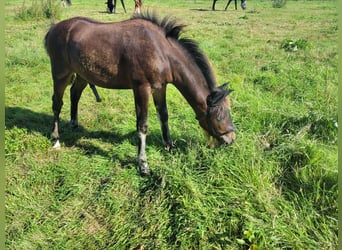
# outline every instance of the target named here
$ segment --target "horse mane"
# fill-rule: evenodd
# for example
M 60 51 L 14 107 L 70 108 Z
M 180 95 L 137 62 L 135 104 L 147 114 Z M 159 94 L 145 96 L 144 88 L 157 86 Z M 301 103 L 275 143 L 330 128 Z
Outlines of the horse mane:
M 186 25 L 178 23 L 177 19 L 174 19 L 169 16 L 167 16 L 160 20 L 155 13 L 148 12 L 143 13 L 138 13 L 133 15 L 132 19 L 141 19 L 149 21 L 163 29 L 167 38 L 171 38 L 176 39 L 183 48 L 188 52 L 195 62 L 199 68 L 203 75 L 211 92 L 216 88 L 216 84 L 214 75 L 208 59 L 200 48 L 197 42 L 191 39 L 187 38 L 180 38 L 181 33 Z

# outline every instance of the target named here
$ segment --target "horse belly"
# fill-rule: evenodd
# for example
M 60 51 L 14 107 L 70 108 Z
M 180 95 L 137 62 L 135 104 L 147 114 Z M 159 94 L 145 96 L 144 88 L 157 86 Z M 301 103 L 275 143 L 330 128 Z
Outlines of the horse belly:
M 92 72 L 87 71 L 89 72 L 77 72 L 77 74 L 78 74 L 90 83 L 97 86 L 104 88 L 113 89 L 131 89 L 132 87 L 129 80 L 125 77 L 120 77 L 112 75 L 95 74 Z
M 119 60 L 115 60 L 115 58 L 110 58 L 109 55 L 114 53 L 99 53 L 99 50 L 94 50 L 88 53 L 84 53 L 79 55 L 78 59 L 73 62 L 73 65 L 76 72 L 78 74 L 89 82 L 93 84 L 104 88 L 117 89 L 130 89 L 131 87 L 130 82 L 125 71 L 124 66 L 120 65 Z

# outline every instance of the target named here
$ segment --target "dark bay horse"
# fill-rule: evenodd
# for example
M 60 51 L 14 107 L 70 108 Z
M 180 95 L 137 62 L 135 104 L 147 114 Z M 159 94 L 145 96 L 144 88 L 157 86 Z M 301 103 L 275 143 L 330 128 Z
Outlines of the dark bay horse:
M 241 0 L 241 7 L 244 11 L 245 10 L 247 6 L 246 5 L 246 0 Z M 215 9 L 215 5 L 217 1 L 218 0 L 213 0 L 212 10 L 214 11 Z M 225 12 L 226 11 L 232 0 L 228 0 L 227 4 L 225 8 Z M 237 0 L 234 0 L 235 6 L 235 10 L 237 10 Z
M 173 83 L 193 109 L 201 127 L 211 136 L 224 144 L 231 144 L 235 139 L 235 127 L 230 115 L 230 103 L 228 95 L 232 90 L 226 89 L 226 85 L 217 87 L 214 75 L 208 59 L 193 40 L 179 37 L 184 25 L 177 23 L 174 19 L 167 17 L 161 20 L 151 13 L 135 14 L 130 20 L 114 23 L 104 23 L 82 17 L 77 17 L 65 20 L 51 26 L 45 37 L 45 46 L 50 59 L 53 82 L 52 108 L 54 115 L 53 129 L 51 135 L 55 147 L 59 147 L 59 117 L 63 102 L 63 94 L 73 74 L 76 74 L 76 78 L 71 88 L 71 126 L 77 126 L 78 103 L 83 90 L 90 83 L 101 87 L 113 89 L 132 89 L 134 94 L 136 118 L 136 127 L 138 135 L 138 161 L 141 174 L 149 174 L 145 149 L 148 124 L 148 109 L 149 99 L 152 95 L 161 125 L 163 143 L 167 147 L 171 147 L 172 143 L 168 125 L 168 113 L 166 101 L 166 91 L 167 83 Z

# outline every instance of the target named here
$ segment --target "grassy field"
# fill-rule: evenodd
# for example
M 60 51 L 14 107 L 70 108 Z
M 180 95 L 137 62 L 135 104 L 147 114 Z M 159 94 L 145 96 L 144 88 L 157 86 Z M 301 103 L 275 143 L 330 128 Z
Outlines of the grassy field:
M 96 103 L 89 87 L 85 90 L 80 102 L 80 129 L 72 131 L 69 126 L 69 90 L 64 97 L 64 105 L 61 116 L 61 150 L 52 150 L 49 138 L 52 121 L 51 101 L 52 85 L 49 60 L 43 45 L 43 38 L 50 25 L 50 19 L 33 17 L 32 10 L 43 1 L 5 0 L 5 70 L 6 86 L 5 90 L 6 218 L 6 249 L 260 249 L 337 249 L 337 215 L 337 6 L 337 1 L 288 1 L 283 8 L 273 8 L 270 1 L 247 1 L 247 11 L 233 10 L 233 4 L 227 12 L 223 11 L 226 2 L 218 0 L 215 12 L 210 11 L 212 1 L 196 0 L 144 0 L 145 8 L 157 11 L 159 16 L 172 15 L 188 25 L 184 36 L 195 39 L 210 59 L 219 84 L 229 80 L 234 91 L 231 95 L 232 115 L 238 130 L 236 143 L 230 147 L 209 148 L 195 117 L 194 112 L 177 90 L 170 84 L 167 93 L 171 134 L 177 146 L 171 153 L 162 148 L 160 128 L 152 102 L 150 108 L 147 152 L 149 165 L 155 173 L 149 178 L 139 176 L 136 159 L 137 146 L 133 96 L 131 91 L 98 89 L 104 101 Z M 78 15 L 86 16 L 105 21 L 117 21 L 129 18 L 133 12 L 133 1 L 126 0 L 127 15 L 118 2 L 118 14 L 106 14 L 105 1 L 73 0 L 73 5 L 63 9 L 55 1 L 56 21 Z

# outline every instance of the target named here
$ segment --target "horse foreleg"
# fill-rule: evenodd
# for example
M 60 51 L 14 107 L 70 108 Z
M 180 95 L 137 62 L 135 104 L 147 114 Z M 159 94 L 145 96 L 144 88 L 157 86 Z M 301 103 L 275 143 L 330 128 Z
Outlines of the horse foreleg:
M 84 89 L 87 85 L 87 82 L 82 78 L 78 75 L 76 75 L 76 77 L 72 86 L 70 90 L 71 113 L 71 118 L 70 123 L 72 128 L 74 128 L 78 127 L 78 103 Z
M 125 13 L 127 13 L 126 10 L 124 2 L 124 0 L 121 0 L 121 3 Z
M 53 142 L 53 148 L 58 148 L 60 147 L 59 138 L 59 117 L 63 103 L 63 97 L 65 89 L 71 78 L 71 74 L 66 76 L 60 79 L 58 79 L 55 77 L 53 77 L 54 81 L 54 90 L 52 98 L 52 108 L 54 116 L 53 121 L 53 126 L 51 134 L 51 138 Z
M 213 0 L 212 11 L 215 11 L 215 5 L 217 0 Z
M 143 86 L 141 86 L 134 89 L 135 105 L 137 122 L 136 125 L 138 136 L 138 162 L 141 175 L 149 175 L 150 171 L 148 167 L 146 153 L 146 139 L 148 127 L 148 105 L 150 93 L 150 89 Z
M 232 0 L 229 0 L 227 3 L 226 8 L 225 6 L 225 11 L 226 11 Z M 236 2 L 238 0 L 234 0 L 236 4 Z
M 168 113 L 166 99 L 166 86 L 160 90 L 156 90 L 153 94 L 153 98 L 154 102 L 158 115 L 158 116 L 161 126 L 163 143 L 165 148 L 169 151 L 173 145 L 172 146 L 172 141 L 169 130 L 168 121 Z

